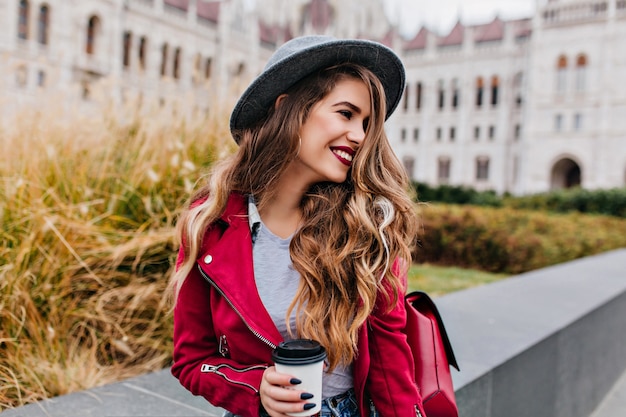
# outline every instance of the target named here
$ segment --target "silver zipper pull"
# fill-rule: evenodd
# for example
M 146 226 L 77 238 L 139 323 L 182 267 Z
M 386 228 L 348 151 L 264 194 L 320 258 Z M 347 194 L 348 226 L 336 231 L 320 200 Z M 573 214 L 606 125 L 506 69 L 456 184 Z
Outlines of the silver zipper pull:
M 228 343 L 226 337 L 226 335 L 221 335 L 219 341 L 218 351 L 224 358 L 228 357 L 229 351 Z
M 207 364 L 202 364 L 201 367 L 201 372 L 204 373 L 212 373 L 217 371 L 218 370 L 218 366 Z

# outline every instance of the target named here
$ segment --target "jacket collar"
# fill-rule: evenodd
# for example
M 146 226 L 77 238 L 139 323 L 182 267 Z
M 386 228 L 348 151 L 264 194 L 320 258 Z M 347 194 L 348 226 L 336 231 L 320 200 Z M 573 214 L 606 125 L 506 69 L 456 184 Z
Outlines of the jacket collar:
M 282 341 L 282 337 L 276 327 L 264 306 L 256 289 L 253 265 L 252 245 L 247 196 L 239 193 L 232 193 L 221 218 L 222 225 L 221 230 L 211 229 L 207 234 L 198 263 L 209 280 L 218 289 L 251 329 L 276 345 Z

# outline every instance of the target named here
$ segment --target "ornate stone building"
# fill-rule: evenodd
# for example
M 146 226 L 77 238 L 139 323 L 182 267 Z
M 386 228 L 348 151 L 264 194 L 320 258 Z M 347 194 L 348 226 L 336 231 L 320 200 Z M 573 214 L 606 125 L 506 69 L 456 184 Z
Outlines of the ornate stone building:
M 383 0 L 256 0 L 256 8 L 244 0 L 0 0 L 0 97 L 5 121 L 24 106 L 102 111 L 102 103 L 147 111 L 157 107 L 178 114 L 211 114 L 214 109 L 228 109 L 253 76 L 259 73 L 276 47 L 295 36 L 314 33 L 374 39 L 394 48 L 402 57 L 407 69 L 407 86 L 403 101 L 387 126 L 394 149 L 413 179 L 434 184 L 450 184 L 522 194 L 578 185 L 588 188 L 624 187 L 626 181 L 626 85 L 620 82 L 626 73 L 626 0 L 536 0 L 536 14 L 525 19 L 505 21 L 499 18 L 483 24 L 465 25 L 460 21 L 449 33 L 441 35 L 423 28 L 411 39 L 403 39 L 384 13 Z
M 588 189 L 626 186 L 626 86 L 618 81 L 626 75 L 626 0 L 552 0 L 537 2 L 536 14 L 526 19 L 503 21 L 497 18 L 486 24 L 466 26 L 459 22 L 448 34 L 440 37 L 424 28 L 412 39 L 403 44 L 402 51 L 408 74 L 408 82 L 403 104 L 395 116 L 391 130 L 396 152 L 413 178 L 433 184 L 467 185 L 474 188 L 524 194 L 580 185 Z

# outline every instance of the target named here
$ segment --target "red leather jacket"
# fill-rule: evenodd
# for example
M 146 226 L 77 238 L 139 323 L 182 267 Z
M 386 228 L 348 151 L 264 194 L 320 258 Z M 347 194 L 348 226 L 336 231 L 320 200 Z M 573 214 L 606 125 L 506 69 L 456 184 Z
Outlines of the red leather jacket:
M 264 370 L 272 364 L 271 351 L 283 340 L 257 294 L 253 271 L 251 234 L 247 217 L 247 197 L 233 193 L 221 218 L 210 227 L 205 237 L 197 264 L 183 284 L 174 311 L 174 345 L 172 373 L 193 394 L 203 396 L 212 404 L 244 417 L 258 416 L 260 404 L 259 387 Z M 405 326 L 406 316 L 401 296 L 393 311 L 387 312 L 380 296 L 376 308 L 359 333 L 358 352 L 353 365 L 354 385 L 362 417 L 368 417 L 370 408 L 368 398 L 372 400 L 380 415 L 384 417 L 408 417 L 425 416 L 419 394 L 413 382 L 413 367 L 409 349 L 401 330 Z

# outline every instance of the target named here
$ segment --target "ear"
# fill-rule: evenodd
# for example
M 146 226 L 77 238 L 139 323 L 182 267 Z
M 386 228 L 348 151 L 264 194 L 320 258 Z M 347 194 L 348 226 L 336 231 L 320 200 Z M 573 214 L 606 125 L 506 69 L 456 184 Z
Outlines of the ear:
M 281 103 L 288 95 L 286 94 L 280 94 L 282 95 L 278 96 L 274 104 L 275 110 L 279 107 Z

